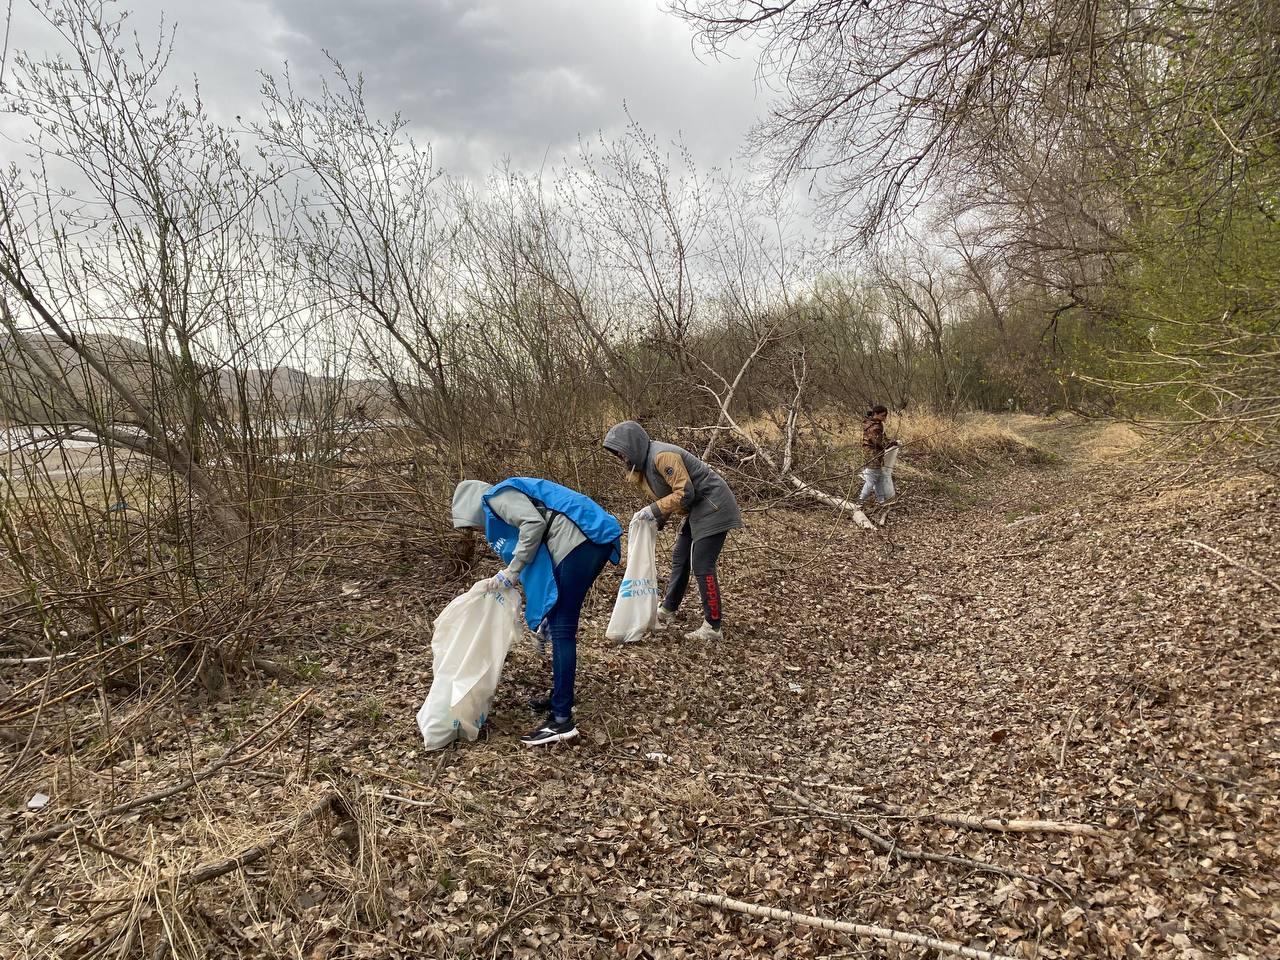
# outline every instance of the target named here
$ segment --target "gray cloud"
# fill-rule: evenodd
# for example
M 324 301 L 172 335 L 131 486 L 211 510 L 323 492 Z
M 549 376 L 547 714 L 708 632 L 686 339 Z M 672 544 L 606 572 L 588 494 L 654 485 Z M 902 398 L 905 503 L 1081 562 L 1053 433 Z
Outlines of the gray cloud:
M 326 50 L 364 74 L 374 100 L 400 110 L 414 126 L 434 133 L 446 152 L 462 147 L 467 164 L 508 155 L 520 166 L 536 165 L 549 152 L 553 160 L 572 147 L 578 136 L 619 129 L 625 121 L 623 102 L 646 128 L 668 138 L 682 133 L 704 162 L 723 163 L 736 151 L 757 110 L 751 65 L 742 63 L 700 63 L 692 54 L 686 29 L 650 0 L 483 0 L 479 2 L 382 0 L 357 5 L 339 0 L 278 0 L 271 6 L 284 25 L 282 48 L 291 62 L 313 75 L 325 69 L 321 51 Z
M 162 17 L 178 29 L 171 69 L 176 82 L 199 76 L 206 100 L 218 116 L 251 115 L 257 102 L 258 69 L 278 74 L 287 61 L 296 83 L 305 89 L 329 73 L 326 52 L 365 77 L 367 95 L 378 114 L 401 113 L 420 137 L 434 143 L 438 159 L 454 172 L 479 177 L 504 158 L 527 170 L 575 153 L 577 137 L 617 133 L 625 124 L 624 101 L 635 119 L 663 140 L 682 135 L 701 165 L 725 165 L 738 153 L 745 133 L 760 110 L 750 61 L 700 63 L 691 50 L 687 29 L 651 0 L 226 0 L 213 4 L 191 0 L 133 0 L 131 23 L 143 38 L 153 36 Z M 44 35 L 29 13 L 16 9 L 11 47 L 39 46 Z

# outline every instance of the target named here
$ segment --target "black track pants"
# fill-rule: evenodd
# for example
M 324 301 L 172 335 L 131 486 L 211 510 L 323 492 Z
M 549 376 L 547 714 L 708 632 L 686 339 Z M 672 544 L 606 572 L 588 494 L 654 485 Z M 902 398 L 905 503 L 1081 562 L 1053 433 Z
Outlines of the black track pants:
M 669 611 L 677 610 L 687 590 L 691 572 L 697 579 L 705 620 L 714 627 L 720 627 L 722 612 L 722 600 L 716 572 L 716 566 L 727 537 L 727 531 L 693 541 L 690 524 L 686 521 L 674 545 L 670 580 L 663 605 Z

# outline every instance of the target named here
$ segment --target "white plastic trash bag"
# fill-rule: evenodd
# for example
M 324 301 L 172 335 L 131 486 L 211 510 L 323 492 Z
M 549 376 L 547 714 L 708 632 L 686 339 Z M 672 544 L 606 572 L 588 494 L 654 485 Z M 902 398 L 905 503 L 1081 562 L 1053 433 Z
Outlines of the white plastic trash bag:
M 894 467 L 898 458 L 900 448 L 897 444 L 885 450 L 882 457 L 882 471 L 884 490 L 886 501 L 890 501 L 896 498 L 896 491 L 892 476 Z
M 459 735 L 469 741 L 475 741 L 487 717 L 507 654 L 520 634 L 521 596 L 515 588 L 489 591 L 479 583 L 469 591 L 452 600 L 436 620 L 432 639 L 433 681 L 427 698 L 416 717 L 427 749 L 434 750 L 447 746 Z
M 657 581 L 656 546 L 656 524 L 648 519 L 636 518 L 629 525 L 626 566 L 613 611 L 606 630 L 606 638 L 624 643 L 637 642 L 654 627 L 659 603 Z

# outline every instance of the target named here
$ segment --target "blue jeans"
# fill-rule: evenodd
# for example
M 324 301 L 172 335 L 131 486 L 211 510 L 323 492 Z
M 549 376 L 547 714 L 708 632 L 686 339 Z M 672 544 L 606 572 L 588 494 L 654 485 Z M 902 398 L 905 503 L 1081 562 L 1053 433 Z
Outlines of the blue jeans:
M 554 570 L 558 593 L 557 602 L 546 618 L 547 630 L 552 646 L 553 684 L 551 694 L 551 710 L 558 720 L 572 716 L 576 668 L 576 642 L 581 610 L 589 589 L 609 561 L 613 551 L 613 544 L 599 545 L 587 541 L 575 548 Z
M 864 502 L 874 493 L 877 504 L 883 504 L 888 499 L 887 478 L 884 470 L 880 468 L 865 467 L 863 471 L 864 479 L 864 484 L 859 497 L 859 502 Z

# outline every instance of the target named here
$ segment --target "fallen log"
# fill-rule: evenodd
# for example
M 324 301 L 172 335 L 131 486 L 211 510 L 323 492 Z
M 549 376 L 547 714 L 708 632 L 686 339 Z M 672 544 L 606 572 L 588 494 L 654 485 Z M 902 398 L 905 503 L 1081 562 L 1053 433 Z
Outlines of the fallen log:
M 721 408 L 721 425 L 750 447 L 770 469 L 795 488 L 798 494 L 829 507 L 850 513 L 855 524 L 865 529 L 875 528 L 858 503 L 826 493 L 814 487 L 793 473 L 789 463 L 785 467 L 779 465 L 768 452 L 753 436 L 740 426 L 729 412 L 727 403 L 711 389 L 704 387 Z
M 932 937 L 871 925 L 828 919 L 781 909 L 757 905 L 718 895 L 681 890 L 674 892 L 678 897 L 692 903 L 752 916 L 777 920 L 854 936 L 921 947 L 975 960 L 1019 960 L 1009 955 L 996 953 Z

